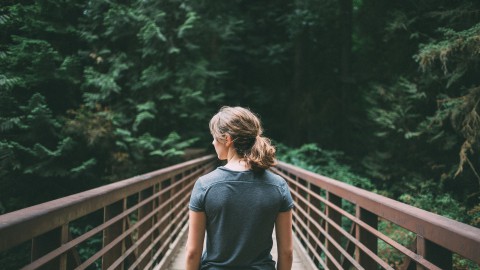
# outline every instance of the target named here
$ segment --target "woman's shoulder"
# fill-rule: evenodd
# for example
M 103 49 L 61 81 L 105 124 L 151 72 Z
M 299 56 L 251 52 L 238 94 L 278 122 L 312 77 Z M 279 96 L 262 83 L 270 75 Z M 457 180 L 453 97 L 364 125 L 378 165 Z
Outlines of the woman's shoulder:
M 285 179 L 281 176 L 269 170 L 265 170 L 264 177 L 273 183 L 280 186 L 286 184 L 286 183 Z

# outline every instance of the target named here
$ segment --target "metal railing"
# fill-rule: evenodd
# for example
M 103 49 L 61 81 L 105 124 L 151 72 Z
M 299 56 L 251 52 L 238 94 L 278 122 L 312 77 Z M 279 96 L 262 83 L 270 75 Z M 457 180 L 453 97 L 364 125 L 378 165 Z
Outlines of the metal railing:
M 4 251 L 24 243 L 30 251 L 31 262 L 21 269 L 162 269 L 168 261 L 172 245 L 178 242 L 179 238 L 185 229 L 188 217 L 188 200 L 193 184 L 198 177 L 212 170 L 216 165 L 216 156 L 210 155 L 91 190 L 27 208 L 0 216 L 0 252 Z M 99 246 L 95 251 L 81 249 L 86 242 Z M 96 224 L 83 230 L 81 224 Z
M 30 260 L 22 269 L 165 269 L 181 237 L 185 234 L 188 215 L 188 200 L 193 184 L 198 177 L 212 170 L 218 164 L 215 156 L 210 155 L 153 172 L 0 216 L 0 253 L 22 245 L 27 245 Z M 296 204 L 293 230 L 313 268 L 326 269 L 452 269 L 453 255 L 465 258 L 480 265 L 480 229 L 419 209 L 279 161 L 279 165 L 271 170 L 287 179 Z M 386 223 L 401 227 L 411 239 L 408 246 L 397 241 L 381 228 Z M 394 253 L 382 254 L 387 247 L 403 256 L 401 265 L 391 265 L 386 257 Z
M 329 269 L 401 269 L 452 269 L 453 261 L 453 255 L 462 257 L 469 260 L 478 267 L 480 263 L 480 229 L 419 209 L 365 190 L 325 177 L 279 161 L 278 167 L 271 169 L 286 179 L 289 184 L 296 206 L 294 212 L 294 230 L 305 251 L 318 268 Z M 380 224 L 384 225 L 401 227 L 412 239 L 409 245 L 402 244 L 395 240 L 387 233 L 379 228 Z M 387 257 L 394 253 L 382 254 L 386 248 L 395 250 L 402 257 L 403 265 L 390 265 Z

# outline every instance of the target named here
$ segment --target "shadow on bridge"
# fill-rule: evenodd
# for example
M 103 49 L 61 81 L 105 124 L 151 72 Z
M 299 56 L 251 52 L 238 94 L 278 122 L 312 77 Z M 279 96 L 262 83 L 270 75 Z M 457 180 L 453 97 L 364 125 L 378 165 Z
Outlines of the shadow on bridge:
M 214 169 L 218 165 L 215 156 L 206 156 L 153 172 L 0 216 L 0 251 L 2 255 L 29 250 L 24 257 L 30 258 L 23 269 L 166 269 L 171 263 L 186 231 L 189 195 L 195 181 L 200 176 Z M 302 258 L 303 264 L 318 269 L 452 269 L 454 259 L 463 258 L 478 266 L 480 262 L 480 229 L 428 212 L 308 171 L 280 162 L 272 171 L 284 177 L 289 183 L 295 204 L 293 229 L 299 249 L 298 256 Z M 403 241 L 396 241 L 387 228 L 402 232 Z M 393 265 L 392 257 L 402 263 Z

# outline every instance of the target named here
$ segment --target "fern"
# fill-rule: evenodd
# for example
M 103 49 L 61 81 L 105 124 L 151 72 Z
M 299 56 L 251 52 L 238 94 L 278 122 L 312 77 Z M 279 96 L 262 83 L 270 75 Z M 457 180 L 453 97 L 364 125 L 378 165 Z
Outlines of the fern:
M 197 20 L 199 19 L 196 13 L 189 11 L 191 12 L 187 12 L 186 17 L 187 17 L 184 23 L 178 28 L 177 37 L 179 38 L 183 38 L 187 30 L 190 29 L 194 28 Z
M 95 158 L 91 158 L 91 159 L 85 161 L 80 165 L 77 167 L 70 169 L 70 172 L 76 174 L 78 174 L 89 170 L 96 165 L 97 165 L 97 161 Z
M 0 87 L 6 90 L 10 90 L 17 86 L 21 86 L 23 85 L 20 77 L 10 77 L 10 78 L 4 75 L 0 75 Z

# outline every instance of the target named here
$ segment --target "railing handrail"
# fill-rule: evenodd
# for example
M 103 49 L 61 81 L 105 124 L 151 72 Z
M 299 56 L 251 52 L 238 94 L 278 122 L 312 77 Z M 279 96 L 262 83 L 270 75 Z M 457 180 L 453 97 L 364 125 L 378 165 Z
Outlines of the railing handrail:
M 102 208 L 110 204 L 123 198 L 128 194 L 138 192 L 150 186 L 152 181 L 157 181 L 169 178 L 180 170 L 187 170 L 201 164 L 214 159 L 214 154 L 202 157 L 144 174 L 136 176 L 117 182 L 93 189 L 22 209 L 2 215 L 0 217 L 0 252 L 15 245 L 23 242 L 43 233 L 60 226 L 70 221 Z
M 384 219 L 388 220 L 425 238 L 449 250 L 475 262 L 480 264 L 480 229 L 427 211 L 406 204 L 369 191 L 364 190 L 337 180 L 332 179 L 306 170 L 284 162 L 279 161 L 277 167 L 286 171 L 291 172 L 302 179 L 312 183 L 327 191 L 332 193 L 365 209 Z
M 162 244 L 157 253 L 162 252 L 173 238 L 165 242 L 163 237 L 169 230 L 158 231 L 156 227 L 166 222 L 176 222 L 174 226 L 183 226 L 188 216 L 185 199 L 196 177 L 214 168 L 215 155 L 206 156 L 90 190 L 26 208 L 0 216 L 0 252 L 32 239 L 32 250 L 34 250 L 33 239 L 50 231 L 68 233 L 69 223 L 103 208 L 104 212 L 104 223 L 81 236 L 74 239 L 66 240 L 70 236 L 62 236 L 67 243 L 45 255 L 36 253 L 35 260 L 29 267 L 33 269 L 61 256 L 62 266 L 67 260 L 67 250 L 71 251 L 74 244 L 83 241 L 95 233 L 103 231 L 103 248 L 82 264 L 88 264 L 104 255 L 105 265 L 123 264 L 123 259 L 131 255 L 114 256 L 115 250 L 110 251 L 109 246 L 118 246 L 133 240 L 124 238 L 135 230 L 144 235 L 134 244 L 129 243 L 128 250 L 140 249 L 135 264 L 143 265 L 145 254 L 149 254 L 145 247 Z M 380 238 L 402 252 L 419 265 L 425 266 L 429 269 L 441 269 L 434 266 L 422 252 L 411 251 L 395 242 L 377 230 L 377 224 L 369 228 L 370 223 L 362 217 L 361 210 L 369 211 L 375 220 L 382 219 L 402 227 L 417 235 L 417 247 L 424 245 L 426 240 L 436 243 L 443 248 L 480 264 L 480 229 L 447 218 L 382 196 L 280 161 L 277 167 L 271 169 L 287 179 L 294 189 L 292 193 L 298 203 L 295 213 L 296 226 L 304 244 L 320 259 L 316 245 L 320 245 L 332 264 L 344 266 L 351 262 L 354 266 L 362 265 L 357 269 L 363 269 L 363 262 L 353 260 L 353 250 L 348 243 L 344 250 L 340 245 L 339 230 L 344 236 L 340 214 L 351 220 L 357 233 L 345 236 L 362 252 L 366 253 L 378 263 L 379 258 L 376 253 L 376 247 L 371 249 L 372 243 L 363 242 L 363 230 L 373 233 L 374 246 Z M 349 201 L 357 207 L 355 217 L 341 208 L 341 200 Z M 138 222 L 133 225 L 128 223 L 127 216 L 133 210 L 138 212 Z M 333 234 L 322 237 L 309 229 L 313 226 L 315 230 Z M 138 195 L 137 205 L 127 208 L 127 201 L 136 200 Z M 332 250 L 332 245 L 341 251 L 343 258 Z M 303 229 L 309 230 L 310 236 L 301 235 Z M 327 198 L 322 198 L 320 190 L 326 191 Z M 167 257 L 155 257 L 164 259 L 159 265 L 164 265 Z M 315 214 L 323 217 L 319 219 L 309 215 Z M 118 228 L 123 229 L 118 236 L 116 232 Z M 38 239 L 37 244 L 46 242 Z M 160 224 L 152 225 L 154 220 Z M 320 200 L 324 206 L 322 211 Z M 317 187 L 316 191 L 310 187 Z M 151 266 L 153 260 L 147 265 Z M 122 212 L 115 214 L 117 210 Z

